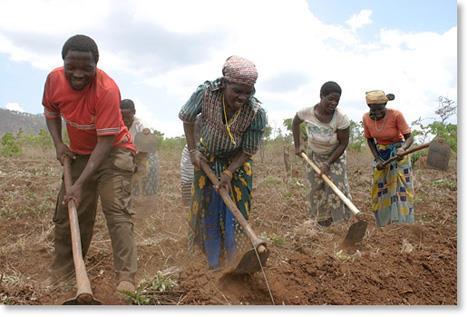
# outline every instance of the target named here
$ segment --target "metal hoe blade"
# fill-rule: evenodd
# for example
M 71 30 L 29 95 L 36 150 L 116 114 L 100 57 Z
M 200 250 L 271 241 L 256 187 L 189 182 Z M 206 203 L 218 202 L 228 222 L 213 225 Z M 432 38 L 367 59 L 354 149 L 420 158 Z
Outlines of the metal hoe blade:
M 252 249 L 244 253 L 242 257 L 238 263 L 230 273 L 239 274 L 248 274 L 257 272 L 261 271 L 262 267 L 266 265 L 266 262 L 270 253 L 268 249 L 261 253 L 259 252 L 257 258 L 257 253 L 255 249 Z M 258 262 L 260 258 L 260 263 Z
M 101 305 L 102 303 L 93 297 L 92 294 L 91 294 L 84 293 L 80 294 L 74 298 L 68 300 L 63 303 L 63 305 Z
M 156 150 L 156 140 L 155 136 L 151 134 L 147 134 L 147 135 L 142 132 L 140 132 L 136 134 L 135 138 L 134 143 L 139 151 L 142 152 L 154 153 Z
M 364 236 L 366 232 L 368 223 L 363 220 L 361 220 L 351 225 L 343 242 L 344 244 L 349 245 L 353 245 L 357 243 L 362 241 Z
M 447 170 L 451 152 L 450 147 L 443 139 L 439 137 L 432 141 L 429 147 L 427 159 L 427 165 L 432 168 L 440 170 Z
M 237 206 L 231 198 L 228 192 L 222 188 L 219 192 L 224 202 L 244 231 L 255 249 L 252 249 L 243 254 L 241 259 L 231 272 L 235 274 L 243 274 L 252 273 L 260 271 L 265 264 L 269 254 L 269 252 L 264 241 L 258 238 L 247 221 L 241 213 Z M 214 185 L 220 184 L 218 179 L 207 163 L 202 161 L 201 166 L 203 170 Z

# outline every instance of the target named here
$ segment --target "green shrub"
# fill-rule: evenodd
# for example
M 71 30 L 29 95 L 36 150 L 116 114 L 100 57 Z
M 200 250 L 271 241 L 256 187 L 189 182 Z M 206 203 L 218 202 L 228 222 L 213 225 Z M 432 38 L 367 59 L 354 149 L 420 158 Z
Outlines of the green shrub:
M 363 123 L 362 121 L 358 122 L 356 122 L 352 120 L 350 120 L 350 125 L 349 129 L 350 129 L 349 143 L 348 148 L 354 151 L 361 152 L 363 147 L 364 146 L 366 142 L 366 138 L 364 136 L 364 132 Z
M 427 156 L 428 151 L 426 150 L 421 150 L 423 151 L 418 151 L 414 153 L 412 153 L 410 157 L 411 159 L 411 163 L 414 167 L 414 165 L 421 157 Z
M 412 122 L 413 136 L 422 138 L 422 142 L 427 142 L 429 137 L 433 137 L 437 136 L 443 138 L 453 151 L 457 152 L 457 124 L 449 123 L 447 121 L 452 115 L 456 114 L 457 106 L 454 101 L 442 96 L 439 99 L 439 105 L 435 113 L 435 114 L 439 116 L 439 120 L 435 120 L 428 124 L 423 124 L 424 119 L 420 118 Z
M 16 139 L 13 135 L 13 134 L 8 132 L 4 134 L 1 140 L 1 146 L 0 153 L 4 156 L 10 157 L 17 156 L 21 155 L 22 151 L 22 150 Z

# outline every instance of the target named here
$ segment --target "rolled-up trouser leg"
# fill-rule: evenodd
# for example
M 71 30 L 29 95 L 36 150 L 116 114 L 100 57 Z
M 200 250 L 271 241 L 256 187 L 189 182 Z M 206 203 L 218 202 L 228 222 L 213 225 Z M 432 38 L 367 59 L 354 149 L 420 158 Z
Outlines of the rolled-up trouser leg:
M 131 182 L 134 164 L 132 154 L 124 150 L 113 149 L 108 160 L 101 166 L 99 174 L 98 191 L 101 198 L 102 208 L 105 215 L 108 228 L 112 244 L 114 266 L 117 276 L 117 281 L 128 281 L 134 283 L 137 266 L 136 244 L 134 239 L 133 222 L 133 213 L 130 206 L 131 200 Z
M 68 210 L 68 206 L 62 203 L 65 192 L 63 181 L 57 199 L 55 213 L 53 219 L 55 225 L 54 236 L 54 240 L 55 252 L 53 261 L 49 270 L 55 274 L 66 274 L 73 271 L 73 258 L 71 242 L 71 237 Z M 83 258 L 87 254 L 92 238 L 97 206 L 97 197 L 96 184 L 92 179 L 83 186 L 81 200 L 77 208 L 77 212 L 79 223 Z M 71 169 L 72 182 L 76 181 L 84 168 L 89 156 L 78 156 L 76 160 L 72 160 Z

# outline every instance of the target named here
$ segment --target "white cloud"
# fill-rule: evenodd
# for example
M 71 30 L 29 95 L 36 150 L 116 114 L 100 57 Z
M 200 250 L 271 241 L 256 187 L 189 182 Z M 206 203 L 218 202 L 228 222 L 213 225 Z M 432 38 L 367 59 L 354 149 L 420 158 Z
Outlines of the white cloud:
M 180 128 L 181 124 L 180 125 L 178 120 L 175 125 L 173 121 L 164 121 L 159 118 L 161 113 L 154 111 L 154 107 L 147 104 L 139 98 L 132 98 L 135 104 L 136 110 L 136 116 L 141 122 L 145 127 L 149 127 L 158 131 L 164 133 L 165 136 L 173 137 L 174 136 L 179 136 L 183 134 L 183 130 L 181 134 Z
M 16 111 L 20 112 L 24 112 L 24 110 L 18 102 L 10 102 L 5 105 L 2 107 L 8 110 Z
M 114 2 L 107 0 L 96 1 L 92 0 L 69 1 L 53 0 L 2 0 L 0 14 L 0 29 L 7 31 L 32 33 L 39 36 L 48 35 L 67 35 L 71 32 L 77 32 L 80 30 L 93 30 L 102 23 L 102 19 L 112 12 L 111 6 Z M 85 24 L 83 19 L 86 19 Z
M 353 31 L 354 31 L 364 26 L 372 23 L 371 17 L 372 13 L 372 10 L 365 9 L 363 10 L 362 10 L 358 13 L 351 16 L 351 18 L 346 21 L 346 25 L 347 23 Z
M 16 61 L 26 61 L 38 68 L 47 70 L 61 63 L 60 51 L 64 40 L 74 33 L 90 34 L 99 44 L 101 56 L 99 66 L 111 75 L 130 79 L 118 81 L 123 96 L 137 96 L 137 114 L 142 114 L 148 123 L 169 136 L 182 135 L 183 129 L 177 115 L 181 105 L 204 80 L 211 80 L 221 75 L 221 68 L 226 57 L 235 54 L 242 55 L 254 61 L 259 69 L 257 96 L 263 102 L 272 125 L 280 125 L 284 118 L 292 117 L 299 108 L 318 103 L 320 86 L 326 81 L 335 80 L 343 87 L 343 94 L 340 106 L 354 120 L 359 120 L 367 108 L 364 102 L 364 91 L 372 89 L 382 89 L 398 96 L 389 106 L 401 109 L 409 121 L 433 115 L 439 94 L 457 100 L 457 31 L 456 26 L 442 34 L 433 32 L 411 33 L 393 29 L 375 30 L 377 36 L 370 41 L 362 38 L 356 30 L 371 23 L 372 9 L 360 10 L 342 25 L 325 24 L 309 10 L 306 0 L 238 0 L 235 5 L 216 0 L 130 1 L 83 1 L 76 5 L 61 1 L 15 1 L 0 1 L 0 51 Z M 80 16 L 86 15 L 86 25 L 82 27 Z M 287 89 L 280 89 L 282 82 Z

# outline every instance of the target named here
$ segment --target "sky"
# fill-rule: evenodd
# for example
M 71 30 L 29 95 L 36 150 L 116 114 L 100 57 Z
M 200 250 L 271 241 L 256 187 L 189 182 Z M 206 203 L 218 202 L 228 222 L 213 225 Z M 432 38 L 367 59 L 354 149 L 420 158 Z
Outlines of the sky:
M 338 82 L 343 90 L 339 107 L 354 121 L 359 121 L 366 110 L 365 91 L 379 89 L 396 94 L 396 99 L 387 106 L 402 110 L 408 122 L 421 118 L 429 121 L 434 118 L 439 95 L 457 101 L 457 2 L 452 0 L 309 0 L 200 0 L 142 1 L 110 0 L 73 1 L 53 0 L 1 0 L 0 5 L 0 108 L 42 114 L 41 100 L 45 78 L 52 69 L 63 64 L 61 50 L 63 43 L 74 34 L 86 34 L 95 39 L 100 51 L 99 67 L 112 77 L 119 86 L 122 97 L 135 100 L 138 115 L 144 124 L 171 137 L 182 135 L 183 129 L 177 113 L 199 84 L 220 77 L 223 63 L 230 55 L 241 55 L 253 61 L 258 68 L 259 76 L 256 86 L 256 93 L 267 113 L 270 127 L 281 128 L 283 119 L 290 118 L 300 109 L 318 103 L 320 86 L 329 79 Z

